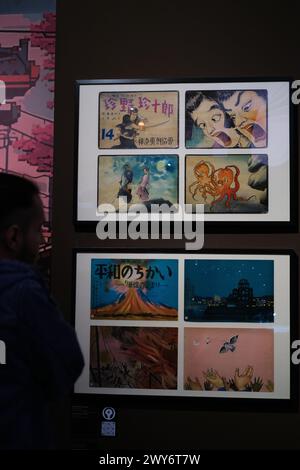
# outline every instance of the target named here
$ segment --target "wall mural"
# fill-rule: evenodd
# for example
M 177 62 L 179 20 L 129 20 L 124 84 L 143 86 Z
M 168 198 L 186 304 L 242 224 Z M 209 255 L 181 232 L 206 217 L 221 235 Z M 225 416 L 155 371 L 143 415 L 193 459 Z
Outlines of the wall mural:
M 43 230 L 45 242 L 40 248 L 40 259 L 41 269 L 49 277 L 52 231 L 51 222 L 53 168 L 54 106 L 56 20 L 55 7 L 55 0 L 44 0 L 37 2 L 33 0 L 26 0 L 26 2 L 19 1 L 1 2 L 0 11 L 0 80 L 5 83 L 6 101 L 0 105 L 0 171 L 17 174 L 31 179 L 39 186 L 44 207 L 45 215 L 45 224 Z

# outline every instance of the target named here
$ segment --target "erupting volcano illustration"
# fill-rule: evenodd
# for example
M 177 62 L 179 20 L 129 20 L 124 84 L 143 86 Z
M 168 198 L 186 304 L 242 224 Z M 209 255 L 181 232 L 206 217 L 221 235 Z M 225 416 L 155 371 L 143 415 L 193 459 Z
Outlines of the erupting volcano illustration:
M 176 321 L 178 316 L 178 296 L 173 294 L 178 290 L 177 260 L 137 260 L 118 260 L 106 259 L 98 260 L 94 259 L 92 263 L 91 319 L 162 320 Z
M 100 315 L 103 318 L 127 318 L 125 319 L 141 317 L 139 319 L 152 319 L 176 320 L 178 314 L 177 309 L 161 304 L 157 304 L 153 302 L 139 289 L 133 288 L 129 288 L 126 294 L 122 295 L 120 300 L 106 306 L 95 309 L 92 309 L 92 318 L 99 318 Z

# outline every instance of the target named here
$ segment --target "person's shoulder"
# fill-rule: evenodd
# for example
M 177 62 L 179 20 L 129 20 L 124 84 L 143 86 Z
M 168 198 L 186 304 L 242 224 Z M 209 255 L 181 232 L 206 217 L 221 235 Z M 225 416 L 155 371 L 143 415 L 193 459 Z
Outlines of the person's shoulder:
M 19 302 L 18 313 L 19 319 L 26 323 L 30 322 L 30 323 L 34 322 L 36 325 L 42 317 L 46 325 L 48 316 L 50 320 L 55 318 L 53 317 L 59 317 L 60 313 L 56 303 L 52 297 L 42 277 L 33 271 L 32 276 L 29 276 L 20 283 L 19 288 Z
M 44 279 L 35 267 L 29 267 L 27 274 L 19 283 L 19 290 L 23 299 L 27 299 L 30 298 L 37 301 L 40 299 L 40 301 L 49 302 L 55 304 L 51 297 L 48 288 Z
M 0 261 L 0 286 L 2 290 L 7 290 L 12 287 L 22 288 L 37 287 L 41 288 L 45 285 L 43 279 L 37 269 L 33 266 L 29 264 L 16 260 L 8 260 L 4 259 Z
M 29 287 L 35 288 L 44 289 L 46 286 L 45 282 L 38 270 L 34 267 L 29 265 L 26 274 L 22 280 L 20 281 L 23 287 L 24 287 L 31 288 Z

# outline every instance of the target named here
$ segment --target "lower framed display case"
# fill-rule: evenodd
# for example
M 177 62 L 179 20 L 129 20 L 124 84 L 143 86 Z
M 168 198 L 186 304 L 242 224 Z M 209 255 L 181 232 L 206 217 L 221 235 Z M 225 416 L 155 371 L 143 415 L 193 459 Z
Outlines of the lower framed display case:
M 294 411 L 298 404 L 298 384 L 297 367 L 291 363 L 291 344 L 298 337 L 297 310 L 298 283 L 297 258 L 293 251 L 202 251 L 198 253 L 180 252 L 137 252 L 94 250 L 74 250 L 74 324 L 85 359 L 85 368 L 75 387 L 75 394 L 100 395 L 114 401 L 124 400 L 156 406 L 174 406 L 174 401 L 179 401 L 182 406 L 225 409 L 232 408 Z

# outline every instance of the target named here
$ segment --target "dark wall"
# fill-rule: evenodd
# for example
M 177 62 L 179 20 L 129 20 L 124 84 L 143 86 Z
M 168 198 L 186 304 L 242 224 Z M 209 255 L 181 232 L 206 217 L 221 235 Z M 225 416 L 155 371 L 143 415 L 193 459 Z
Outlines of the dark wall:
M 125 2 L 121 3 L 87 0 L 80 2 L 58 1 L 57 14 L 57 60 L 56 75 L 54 201 L 53 219 L 54 241 L 52 277 L 52 289 L 66 317 L 71 319 L 71 287 L 73 275 L 71 261 L 73 247 L 99 247 L 100 243 L 93 233 L 76 233 L 72 221 L 73 206 L 74 152 L 74 80 L 79 79 L 122 78 L 238 77 L 289 76 L 300 80 L 300 46 L 297 14 L 291 10 L 289 2 L 252 2 L 243 4 L 239 2 L 195 2 L 194 6 L 185 2 L 161 2 L 157 8 L 153 2 Z M 99 442 L 105 448 L 167 448 L 171 449 L 198 448 L 300 448 L 300 414 L 216 412 L 140 409 L 125 404 L 118 409 L 118 438 Z M 242 234 L 213 234 L 205 236 L 205 248 L 275 249 L 284 248 L 294 249 L 300 255 L 299 234 Z M 66 439 L 69 431 L 66 415 L 58 428 L 65 430 L 60 439 Z M 167 241 L 152 244 L 153 248 L 163 249 L 171 243 Z M 116 247 L 118 243 L 108 242 L 105 246 Z M 129 242 L 126 247 L 137 246 Z M 103 404 L 99 398 L 99 410 Z

